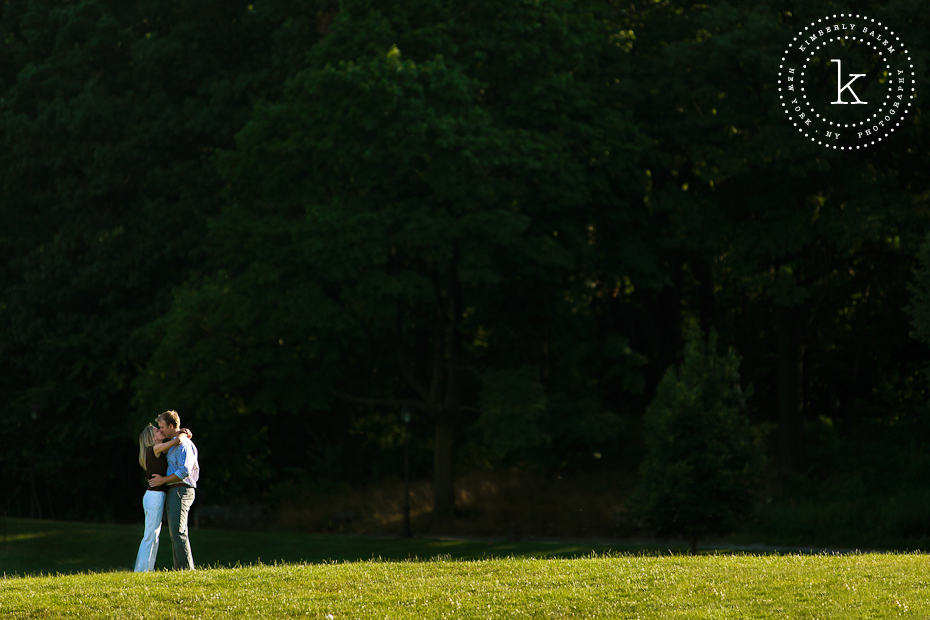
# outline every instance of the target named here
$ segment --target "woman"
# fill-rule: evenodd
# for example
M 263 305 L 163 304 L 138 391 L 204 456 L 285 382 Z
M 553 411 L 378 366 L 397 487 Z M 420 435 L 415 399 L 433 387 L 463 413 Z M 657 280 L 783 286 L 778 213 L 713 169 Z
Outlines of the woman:
M 165 486 L 149 488 L 146 482 L 146 490 L 143 497 L 143 505 L 145 517 L 144 533 L 137 555 L 134 571 L 139 572 L 154 570 L 165 502 Z M 146 472 L 146 481 L 155 473 L 164 476 L 167 471 L 167 459 L 164 455 L 170 448 L 179 444 L 181 440 L 179 436 L 166 441 L 162 432 L 159 428 L 149 425 L 139 434 L 139 464 Z M 191 432 L 186 429 L 181 429 L 181 433 L 191 437 Z

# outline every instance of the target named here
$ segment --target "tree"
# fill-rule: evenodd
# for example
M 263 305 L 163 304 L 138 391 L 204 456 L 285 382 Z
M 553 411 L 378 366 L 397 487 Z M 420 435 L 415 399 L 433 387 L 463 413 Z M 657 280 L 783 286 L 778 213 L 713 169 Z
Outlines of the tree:
M 641 467 L 641 478 L 632 502 L 647 524 L 660 536 L 683 536 L 689 541 L 692 554 L 696 549 L 698 539 L 729 532 L 752 507 L 753 493 L 760 467 L 759 454 L 745 410 L 746 396 L 739 384 L 739 359 L 732 349 L 719 354 L 717 334 L 712 331 L 706 340 L 700 329 L 692 327 L 686 337 L 683 360 L 679 367 L 670 367 L 660 382 L 655 397 L 646 412 L 644 420 L 646 455 Z
M 927 234 L 918 252 L 915 265 L 912 274 L 912 279 L 908 284 L 908 289 L 910 296 L 910 301 L 906 308 L 911 324 L 912 329 L 911 336 L 925 347 L 930 346 L 930 234 Z
M 760 389 L 758 414 L 778 423 L 778 468 L 785 473 L 801 465 L 804 425 L 819 415 L 851 421 L 866 416 L 893 418 L 902 407 L 879 396 L 881 384 L 908 385 L 913 377 L 915 352 L 902 328 L 903 291 L 910 264 L 927 224 L 926 179 L 915 157 L 925 134 L 919 114 L 908 119 L 908 136 L 895 134 L 893 143 L 841 159 L 797 136 L 780 113 L 776 80 L 765 78 L 797 30 L 821 16 L 822 7 L 810 3 L 787 10 L 781 3 L 696 3 L 671 1 L 629 7 L 637 83 L 650 85 L 634 95 L 635 119 L 654 142 L 642 157 L 651 181 L 643 199 L 654 219 L 655 247 L 663 277 L 652 279 L 661 286 L 642 292 L 633 347 L 650 355 L 650 375 L 657 377 L 677 350 L 681 322 L 696 318 L 706 329 L 717 328 L 723 341 L 735 345 L 743 357 L 745 372 Z M 926 18 L 912 1 L 902 1 L 857 8 L 901 29 L 902 40 L 919 36 L 919 26 Z
M 58 499 L 59 510 L 78 517 L 86 503 L 64 499 L 105 483 L 126 493 L 137 485 L 123 452 L 144 422 L 159 411 L 130 412 L 131 384 L 153 349 L 142 328 L 169 310 L 172 288 L 181 285 L 203 260 L 207 217 L 216 211 L 222 183 L 211 158 L 217 147 L 228 147 L 249 114 L 257 92 L 273 92 L 294 69 L 288 64 L 301 57 L 292 43 L 295 33 L 304 38 L 304 52 L 319 35 L 305 25 L 315 23 L 316 3 L 284 0 L 263 4 L 258 13 L 246 3 L 208 1 L 192 6 L 143 1 L 135 2 L 22 0 L 3 4 L 1 20 L 6 51 L 0 69 L 0 187 L 0 307 L 6 316 L 0 331 L 3 389 L 12 429 L 43 438 L 43 450 L 27 460 L 0 454 L 0 469 L 14 499 L 34 468 L 49 491 L 38 496 Z M 100 470 L 100 475 L 75 481 L 56 474 L 65 462 L 74 470 Z M 105 510 L 128 511 L 130 503 L 110 502 Z M 80 446 L 88 441 L 98 445 L 94 452 Z
M 612 75 L 622 54 L 599 16 L 571 3 L 487 3 L 449 8 L 395 2 L 389 9 L 347 2 L 326 39 L 312 52 L 309 66 L 289 81 L 282 98 L 261 104 L 237 138 L 237 147 L 217 160 L 227 184 L 226 205 L 211 226 L 212 274 L 177 298 L 175 326 L 220 349 L 228 327 L 241 325 L 241 353 L 223 358 L 237 367 L 238 384 L 210 390 L 218 411 L 231 396 L 260 418 L 287 409 L 256 398 L 246 359 L 282 340 L 293 374 L 325 379 L 327 397 L 314 406 L 400 409 L 406 406 L 433 424 L 435 514 L 443 517 L 453 511 L 454 448 L 464 416 L 474 411 L 485 368 L 541 367 L 553 334 L 586 303 L 587 273 L 594 272 L 594 221 L 617 200 L 613 192 L 630 169 L 638 144 Z M 167 365 L 183 338 L 168 333 L 140 385 L 140 395 L 191 382 L 199 369 Z M 214 305 L 210 320 L 183 312 L 207 296 Z M 250 317 L 250 323 L 216 321 L 220 316 Z M 619 373 L 628 369 L 620 358 L 613 367 Z M 311 389 L 308 384 L 294 384 L 295 392 Z

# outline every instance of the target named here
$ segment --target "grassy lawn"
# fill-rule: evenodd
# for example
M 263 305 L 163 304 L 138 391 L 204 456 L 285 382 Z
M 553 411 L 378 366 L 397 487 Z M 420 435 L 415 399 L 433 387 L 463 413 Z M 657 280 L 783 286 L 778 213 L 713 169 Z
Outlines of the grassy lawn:
M 803 617 L 833 618 L 930 617 L 930 584 L 924 555 L 871 555 L 833 556 L 768 555 L 626 556 L 555 559 L 514 558 L 481 560 L 371 561 L 330 564 L 300 564 L 140 574 L 126 572 L 4 579 L 0 583 L 0 604 L 4 617 L 231 617 L 254 618 L 310 617 L 323 618 L 502 618 L 506 617 L 725 618 Z
M 0 531 L 0 594 L 0 616 L 7 618 L 90 617 L 392 618 L 499 617 L 730 618 L 802 617 L 835 618 L 930 617 L 930 573 L 926 554 L 766 555 L 732 554 L 675 555 L 641 554 L 558 543 L 508 543 L 328 536 L 272 532 L 253 533 L 198 529 L 191 532 L 197 564 L 215 567 L 188 573 L 165 571 L 143 574 L 129 573 L 142 527 L 8 519 Z M 163 539 L 158 566 L 168 566 L 170 550 Z M 72 573 L 51 576 L 39 572 Z

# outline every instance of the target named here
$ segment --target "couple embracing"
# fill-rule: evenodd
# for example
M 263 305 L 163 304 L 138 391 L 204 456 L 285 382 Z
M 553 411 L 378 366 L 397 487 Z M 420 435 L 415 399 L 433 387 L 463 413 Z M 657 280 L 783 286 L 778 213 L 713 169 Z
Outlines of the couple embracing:
M 172 543 L 173 565 L 176 570 L 184 569 L 193 570 L 194 566 L 188 533 L 188 515 L 195 498 L 195 490 L 199 476 L 198 450 L 191 439 L 191 432 L 181 427 L 178 413 L 172 410 L 163 412 L 157 419 L 158 428 L 148 425 L 139 435 L 139 463 L 146 472 L 147 488 L 143 497 L 145 520 L 144 534 L 138 552 L 134 569 L 135 573 L 154 570 L 163 515 L 167 511 L 167 521 Z

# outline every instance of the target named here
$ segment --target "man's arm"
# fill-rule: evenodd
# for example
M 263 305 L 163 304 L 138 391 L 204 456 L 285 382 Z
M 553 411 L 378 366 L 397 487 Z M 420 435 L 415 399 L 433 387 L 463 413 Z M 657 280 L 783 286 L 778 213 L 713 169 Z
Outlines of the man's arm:
M 167 476 L 162 476 L 157 474 L 153 474 L 149 480 L 149 487 L 155 487 L 160 486 L 166 484 L 170 484 L 179 482 L 183 481 L 174 474 Z
M 189 465 L 191 452 L 190 444 L 186 442 L 182 442 L 177 446 L 177 450 L 173 452 L 169 455 L 167 475 L 166 478 L 174 477 L 176 481 L 183 481 L 189 474 Z

